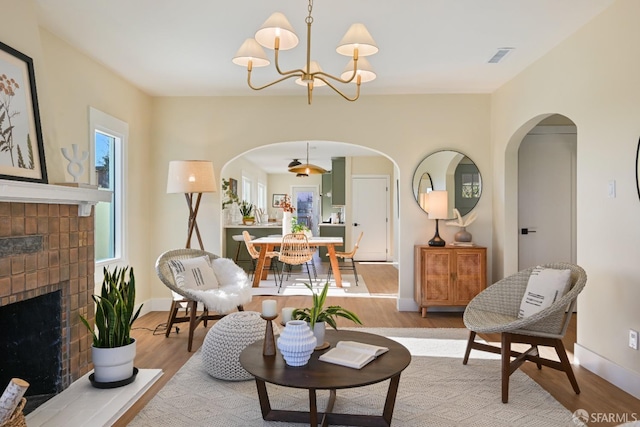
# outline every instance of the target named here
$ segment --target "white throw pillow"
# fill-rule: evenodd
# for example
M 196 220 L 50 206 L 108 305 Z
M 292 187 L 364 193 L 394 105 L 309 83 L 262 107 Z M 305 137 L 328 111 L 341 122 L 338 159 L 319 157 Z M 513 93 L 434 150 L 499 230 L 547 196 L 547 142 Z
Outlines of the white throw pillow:
M 216 289 L 220 286 L 209 261 L 209 257 L 205 255 L 200 257 L 169 261 L 169 266 L 173 274 L 177 286 L 186 289 L 192 289 L 205 290 Z
M 523 318 L 528 317 L 548 307 L 567 292 L 570 284 L 571 269 L 562 270 L 550 268 L 535 267 L 530 275 L 526 290 L 521 302 L 518 318 Z

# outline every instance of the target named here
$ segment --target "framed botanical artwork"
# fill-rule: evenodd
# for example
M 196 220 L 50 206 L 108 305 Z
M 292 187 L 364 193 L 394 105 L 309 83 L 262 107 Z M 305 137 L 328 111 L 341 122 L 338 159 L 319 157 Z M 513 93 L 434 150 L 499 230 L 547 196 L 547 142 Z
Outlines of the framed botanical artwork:
M 286 195 L 287 194 L 273 194 L 272 199 L 272 207 L 278 208 L 281 207 L 281 202 L 285 199 Z
M 46 167 L 35 81 L 33 62 L 31 58 L 16 50 L 0 42 L 0 178 L 15 180 L 47 183 Z
M 238 195 L 238 182 L 236 179 L 230 178 L 229 179 L 229 184 L 231 193 L 237 197 Z

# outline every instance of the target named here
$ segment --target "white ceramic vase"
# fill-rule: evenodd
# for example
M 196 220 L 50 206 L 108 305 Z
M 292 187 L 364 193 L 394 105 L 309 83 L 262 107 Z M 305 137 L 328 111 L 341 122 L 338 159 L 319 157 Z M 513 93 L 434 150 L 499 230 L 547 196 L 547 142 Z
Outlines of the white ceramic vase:
M 298 320 L 289 321 L 277 340 L 277 346 L 287 365 L 292 366 L 302 366 L 307 364 L 317 344 L 315 336 L 305 321 Z
M 292 212 L 283 212 L 282 223 L 282 232 L 283 236 L 292 233 Z

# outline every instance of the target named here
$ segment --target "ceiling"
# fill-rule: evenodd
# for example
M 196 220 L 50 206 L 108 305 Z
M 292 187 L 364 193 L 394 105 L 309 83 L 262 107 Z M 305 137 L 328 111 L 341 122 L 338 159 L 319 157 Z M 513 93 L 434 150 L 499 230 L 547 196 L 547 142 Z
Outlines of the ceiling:
M 372 94 L 491 93 L 501 86 L 612 4 L 614 0 L 317 0 L 313 5 L 312 59 L 319 61 L 325 72 L 340 75 L 348 59 L 334 51 L 336 46 L 352 22 L 364 22 L 381 50 L 368 58 L 377 73 L 377 79 L 362 86 L 362 97 Z M 301 41 L 295 49 L 281 52 L 281 66 L 285 69 L 301 68 L 305 61 L 307 1 L 303 0 L 107 0 L 34 0 L 40 25 L 132 83 L 152 96 L 230 96 L 299 95 L 301 106 L 306 105 L 306 89 L 289 80 L 256 93 L 246 86 L 246 69 L 232 63 L 231 59 L 244 40 L 250 37 L 275 10 L 285 13 Z M 282 158 L 291 160 L 292 156 L 305 157 L 306 141 L 295 147 L 270 147 L 261 154 L 257 164 L 279 164 Z M 272 66 L 253 69 L 253 84 L 260 85 L 278 78 Z M 327 156 L 344 155 L 338 151 L 324 152 L 327 144 L 321 143 L 310 155 L 327 162 Z M 497 64 L 487 63 L 498 48 L 514 48 Z M 336 96 L 328 87 L 314 89 L 314 96 Z M 356 92 L 352 84 L 344 90 L 349 94 Z M 264 155 L 278 155 L 270 162 Z M 354 147 L 341 147 L 348 151 Z

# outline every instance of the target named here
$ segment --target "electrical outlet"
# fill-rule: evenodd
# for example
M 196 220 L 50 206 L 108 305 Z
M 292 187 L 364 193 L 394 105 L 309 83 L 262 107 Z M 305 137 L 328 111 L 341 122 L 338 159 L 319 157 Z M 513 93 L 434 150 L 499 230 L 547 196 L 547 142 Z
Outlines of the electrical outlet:
M 637 331 L 630 329 L 629 332 L 629 347 L 635 350 L 638 350 L 638 331 Z

